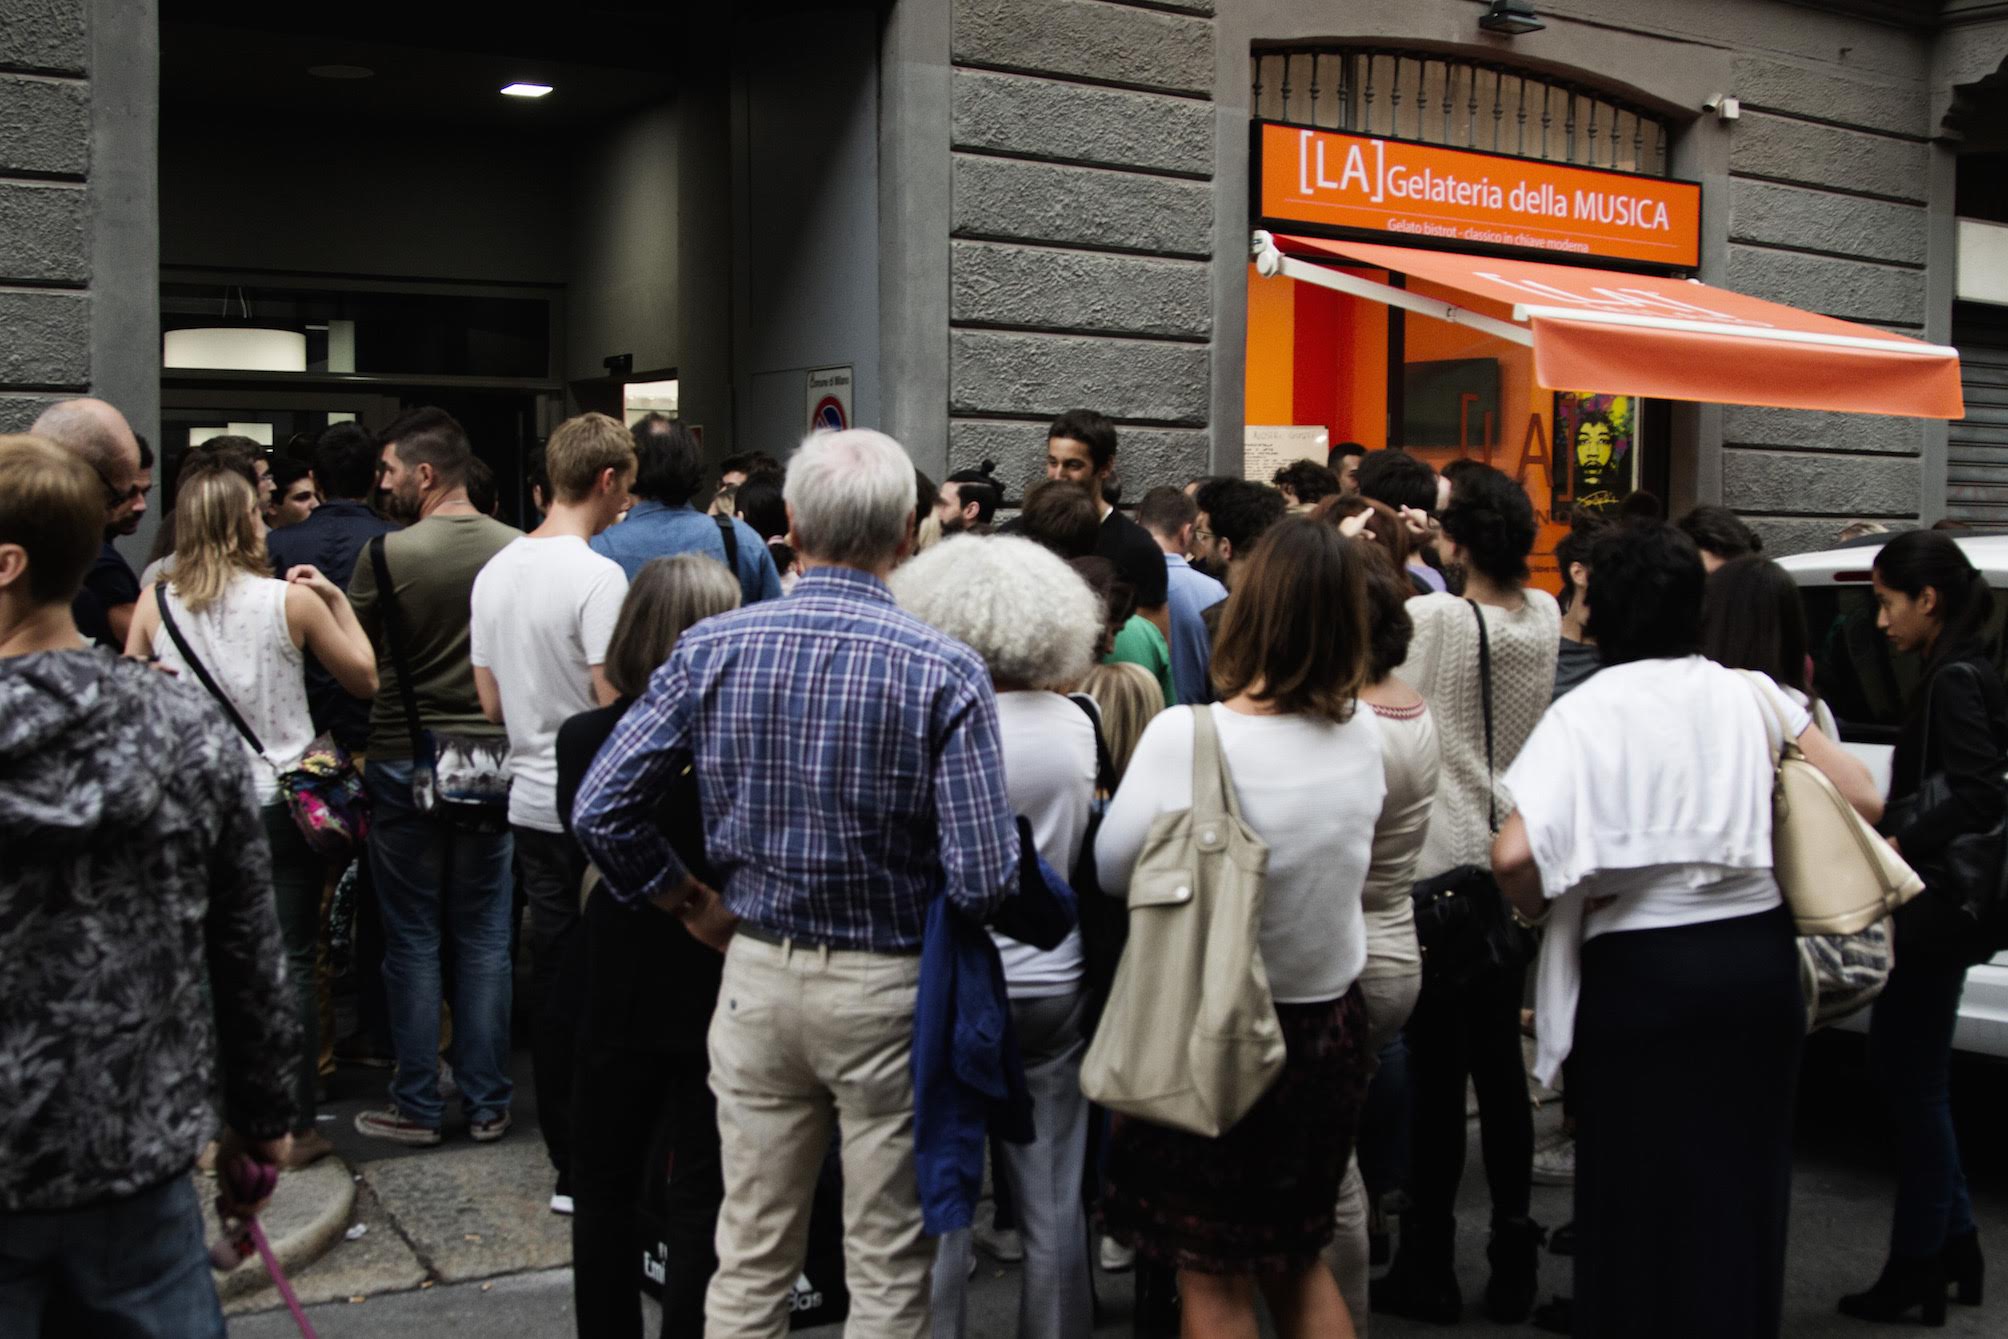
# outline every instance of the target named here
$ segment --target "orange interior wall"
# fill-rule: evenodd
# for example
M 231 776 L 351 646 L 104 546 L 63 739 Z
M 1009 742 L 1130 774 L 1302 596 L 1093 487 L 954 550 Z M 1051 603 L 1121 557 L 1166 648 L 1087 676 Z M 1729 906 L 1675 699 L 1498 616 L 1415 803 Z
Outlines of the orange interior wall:
M 1288 280 L 1262 277 L 1249 267 L 1246 378 L 1246 423 L 1313 425 L 1327 428 L 1333 443 L 1351 439 L 1376 450 L 1390 445 L 1388 422 L 1389 309 L 1379 303 Z M 1464 327 L 1409 313 L 1405 320 L 1404 354 L 1408 361 L 1491 357 L 1500 362 L 1500 410 L 1490 443 L 1490 461 L 1526 487 L 1541 527 L 1530 563 L 1535 584 L 1554 592 L 1560 587 L 1552 550 L 1567 529 L 1551 517 L 1554 488 L 1552 392 L 1535 384 L 1529 348 Z M 1461 293 L 1411 280 L 1410 289 L 1508 320 L 1511 313 L 1501 304 L 1486 304 Z M 1438 469 L 1457 457 L 1456 449 L 1416 449 Z M 1385 272 L 1360 271 L 1365 277 L 1387 283 Z M 1470 455 L 1483 455 L 1475 439 Z

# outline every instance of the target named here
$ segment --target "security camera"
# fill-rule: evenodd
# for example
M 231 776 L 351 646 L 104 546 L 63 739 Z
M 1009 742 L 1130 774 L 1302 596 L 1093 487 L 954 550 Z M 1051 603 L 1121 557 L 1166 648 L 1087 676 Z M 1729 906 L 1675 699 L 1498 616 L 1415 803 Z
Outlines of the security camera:
M 1719 121 L 1732 121 L 1740 118 L 1740 98 L 1716 93 L 1703 103 L 1703 110 L 1714 113 Z

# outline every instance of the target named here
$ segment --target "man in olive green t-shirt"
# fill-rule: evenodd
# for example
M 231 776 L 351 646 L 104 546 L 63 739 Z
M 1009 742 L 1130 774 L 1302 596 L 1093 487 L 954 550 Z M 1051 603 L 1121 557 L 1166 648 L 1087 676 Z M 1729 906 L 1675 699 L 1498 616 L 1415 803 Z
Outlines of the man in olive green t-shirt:
M 388 1108 L 360 1113 L 355 1126 L 364 1135 L 412 1145 L 438 1144 L 445 1113 L 437 1078 L 443 950 L 453 954 L 453 1066 L 471 1136 L 478 1142 L 500 1138 L 509 1125 L 512 1088 L 507 1069 L 512 978 L 509 952 L 512 887 L 510 834 L 469 831 L 416 808 L 412 796 L 413 744 L 372 554 L 365 547 L 350 583 L 350 601 L 378 651 L 380 690 L 373 706 L 365 780 L 372 806 L 371 869 L 385 932 L 384 978 L 395 1067 Z M 474 454 L 460 425 L 442 410 L 427 408 L 409 412 L 384 432 L 380 482 L 388 512 L 408 527 L 386 537 L 385 554 L 420 726 L 425 731 L 506 738 L 481 712 L 469 654 L 470 593 L 480 568 L 521 533 L 476 511 L 464 485 Z

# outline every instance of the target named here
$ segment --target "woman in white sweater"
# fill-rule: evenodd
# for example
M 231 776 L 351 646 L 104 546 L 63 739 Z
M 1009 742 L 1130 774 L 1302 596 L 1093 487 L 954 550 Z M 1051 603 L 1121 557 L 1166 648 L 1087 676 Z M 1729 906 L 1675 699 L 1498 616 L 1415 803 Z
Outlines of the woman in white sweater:
M 1589 627 L 1607 667 L 1550 710 L 1505 778 L 1519 805 L 1493 848 L 1498 881 L 1528 917 L 1546 916 L 1537 1007 L 1537 1074 L 1551 1083 L 1563 1059 L 1577 1119 L 1574 1332 L 1628 1337 L 1775 1336 L 1780 1328 L 1791 1182 L 1794 1091 L 1805 1024 L 1794 929 L 1772 869 L 1772 799 L 1780 725 L 1866 819 L 1879 818 L 1883 804 L 1865 767 L 1811 723 L 1810 713 L 1761 675 L 1735 672 L 1700 656 L 1703 565 L 1692 541 L 1671 526 L 1632 525 L 1598 539 L 1591 559 Z M 1937 1323 L 1943 1324 L 1944 1281 L 1938 1278 Z
M 1094 799 L 1097 766 L 1096 729 L 1084 707 L 1064 694 L 1087 674 L 1103 630 L 1103 610 L 1086 583 L 1060 558 L 1025 538 L 972 536 L 947 539 L 896 571 L 890 584 L 906 610 L 978 652 L 993 679 L 1007 790 L 1015 812 L 1030 824 L 1038 854 L 1054 869 L 1070 875 L 1082 850 Z M 1083 1186 L 1089 1107 L 1081 1089 L 1084 958 L 1078 929 L 1053 950 L 1042 950 L 995 933 L 1032 1106 L 1035 1138 L 1030 1144 L 999 1144 L 999 1169 L 1017 1208 L 1025 1254 L 1018 1332 L 1020 1339 L 1088 1339 L 1093 1323 Z M 966 1228 L 941 1237 L 934 1278 L 935 1336 L 962 1334 L 971 1233 Z
M 1361 558 L 1331 526 L 1296 517 L 1272 527 L 1238 573 L 1219 631 L 1211 669 L 1216 705 L 1168 710 L 1149 725 L 1101 827 L 1095 853 L 1105 891 L 1123 894 L 1154 823 L 1191 807 L 1196 712 L 1204 712 L 1220 742 L 1243 821 L 1269 847 L 1258 943 L 1286 1043 L 1286 1065 L 1272 1089 L 1222 1138 L 1208 1139 L 1129 1118 L 1118 1124 L 1112 1141 L 1104 1212 L 1111 1234 L 1149 1260 L 1177 1268 L 1185 1334 L 1256 1339 L 1255 1293 L 1259 1287 L 1284 1338 L 1353 1334 L 1343 1298 L 1319 1255 L 1334 1233 L 1333 1209 L 1367 1078 L 1367 1014 L 1356 980 L 1368 957 L 1361 898 L 1384 787 L 1379 727 L 1355 702 L 1366 677 L 1368 639 Z
M 1493 835 L 1512 809 L 1499 782 L 1549 705 L 1559 642 L 1560 614 L 1554 598 L 1525 584 L 1537 526 L 1531 503 L 1521 487 L 1496 469 L 1474 466 L 1459 475 L 1436 542 L 1445 565 L 1464 572 L 1463 598 L 1438 593 L 1408 601 L 1415 636 L 1399 675 L 1426 699 L 1437 728 L 1441 760 L 1434 807 L 1416 876 L 1423 881 L 1461 868 L 1487 871 Z M 1425 959 L 1423 989 L 1406 1029 L 1411 1093 L 1411 1208 L 1402 1215 L 1400 1248 L 1393 1271 L 1374 1288 L 1373 1309 L 1445 1323 L 1457 1320 L 1463 1307 L 1454 1267 L 1454 1204 L 1466 1157 L 1466 1077 L 1476 1086 L 1492 1212 L 1486 1311 L 1499 1324 L 1523 1323 L 1533 1306 L 1539 1229 L 1530 1219 L 1532 1124 L 1518 1024 L 1526 964 L 1484 965 L 1456 976 Z

